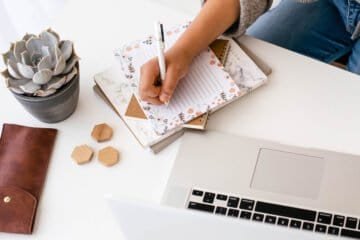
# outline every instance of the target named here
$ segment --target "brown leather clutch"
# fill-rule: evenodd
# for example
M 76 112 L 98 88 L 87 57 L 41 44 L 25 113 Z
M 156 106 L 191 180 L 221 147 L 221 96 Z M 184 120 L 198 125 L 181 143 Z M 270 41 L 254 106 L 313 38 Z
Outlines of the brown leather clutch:
M 33 225 L 39 200 L 46 176 L 48 165 L 51 155 L 57 133 L 56 129 L 33 128 L 9 124 L 4 124 L 0 141 L 0 232 L 14 233 L 31 234 L 33 229 Z

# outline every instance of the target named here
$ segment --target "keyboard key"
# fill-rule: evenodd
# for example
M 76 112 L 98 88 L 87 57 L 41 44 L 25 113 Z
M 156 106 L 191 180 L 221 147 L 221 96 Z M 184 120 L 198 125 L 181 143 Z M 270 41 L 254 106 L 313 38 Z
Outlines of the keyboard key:
M 193 190 L 192 193 L 192 195 L 197 196 L 202 196 L 203 195 L 203 191 L 197 190 Z
M 328 234 L 333 235 L 337 235 L 335 236 L 339 235 L 339 228 L 335 227 L 331 227 L 331 225 L 328 229 Z
M 216 199 L 219 200 L 226 201 L 227 200 L 227 196 L 222 194 L 217 194 Z
M 326 224 L 330 224 L 332 219 L 332 214 L 320 212 L 319 211 L 317 221 L 320 223 Z
M 226 215 L 233 217 L 238 217 L 239 215 L 239 210 L 235 209 L 229 209 L 228 214 Z
M 315 227 L 315 231 L 321 233 L 326 233 L 327 227 L 326 225 L 317 224 Z
M 215 214 L 224 215 L 226 215 L 227 209 L 223 207 L 217 207 L 215 211 Z
M 200 203 L 192 202 L 190 202 L 188 207 L 189 209 L 198 210 L 202 211 L 209 212 L 213 213 L 215 208 L 214 206 Z
M 265 218 L 265 222 L 267 223 L 274 224 L 276 223 L 276 217 L 274 216 L 267 215 Z
M 313 223 L 305 222 L 304 221 L 302 229 L 310 231 L 313 231 L 314 227 L 314 224 Z
M 344 225 L 348 228 L 356 229 L 357 225 L 357 221 L 358 222 L 356 218 L 351 217 L 347 217 L 346 221 L 346 225 Z
M 203 199 L 203 202 L 208 203 L 213 203 L 214 201 L 215 195 L 214 193 L 206 192 Z
M 252 220 L 259 222 L 263 222 L 264 216 L 263 214 L 255 213 L 253 216 Z
M 360 231 L 350 230 L 346 229 L 342 229 L 341 232 L 341 236 L 346 237 L 348 237 L 360 239 Z
M 239 201 L 240 199 L 236 197 L 229 197 L 229 199 L 227 205 L 228 207 L 237 208 L 239 204 Z
M 247 211 L 241 211 L 240 218 L 245 219 L 251 219 L 251 217 L 252 213 Z
M 291 229 L 292 228 L 300 229 L 301 225 L 301 221 L 295 220 L 291 220 L 290 225 Z
M 244 199 L 242 199 L 240 205 L 240 209 L 251 210 L 253 210 L 255 202 L 254 200 Z
M 316 212 L 315 211 L 297 208 L 268 203 L 258 201 L 255 207 L 255 211 L 263 213 L 281 216 L 285 217 L 292 218 L 309 221 L 315 221 L 316 216 Z
M 333 221 L 333 225 L 337 226 L 342 227 L 344 226 L 345 218 L 344 216 L 339 215 L 335 215 Z
M 289 219 L 283 218 L 279 217 L 281 218 L 278 218 L 278 220 L 277 225 L 284 226 L 288 226 L 289 222 Z

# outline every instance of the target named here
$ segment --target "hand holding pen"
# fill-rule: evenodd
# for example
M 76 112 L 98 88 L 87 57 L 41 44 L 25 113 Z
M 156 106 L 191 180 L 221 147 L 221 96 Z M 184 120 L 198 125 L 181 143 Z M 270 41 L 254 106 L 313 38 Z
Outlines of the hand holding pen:
M 185 52 L 181 45 L 176 43 L 175 45 L 165 52 L 166 38 L 163 25 L 158 22 L 155 26 L 155 35 L 157 47 L 157 57 L 150 60 L 141 67 L 140 82 L 139 94 L 142 100 L 157 105 L 168 104 L 173 95 L 178 83 L 186 74 L 192 60 L 185 55 Z

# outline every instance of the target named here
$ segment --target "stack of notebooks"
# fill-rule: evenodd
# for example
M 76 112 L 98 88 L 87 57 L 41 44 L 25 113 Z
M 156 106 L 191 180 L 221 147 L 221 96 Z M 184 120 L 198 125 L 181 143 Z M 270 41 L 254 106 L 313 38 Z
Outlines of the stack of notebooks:
M 271 70 L 267 65 L 232 39 L 219 39 L 212 43 L 208 49 L 195 58 L 186 77 L 180 81 L 169 105 L 156 106 L 140 100 L 138 93 L 140 74 L 140 67 L 150 59 L 156 56 L 156 43 L 153 36 L 127 44 L 123 48 L 115 50 L 115 56 L 119 63 L 109 69 L 94 76 L 95 84 L 94 91 L 107 102 L 120 117 L 141 145 L 146 148 L 150 148 L 155 154 L 181 136 L 187 128 L 205 130 L 208 115 L 236 100 L 266 83 Z M 188 25 L 184 24 L 171 29 L 166 30 L 166 47 L 170 48 L 186 29 Z

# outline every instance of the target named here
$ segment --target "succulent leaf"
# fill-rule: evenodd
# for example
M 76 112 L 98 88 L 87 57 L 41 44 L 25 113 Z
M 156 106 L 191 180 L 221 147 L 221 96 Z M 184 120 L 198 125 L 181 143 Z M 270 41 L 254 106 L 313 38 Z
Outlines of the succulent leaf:
M 47 83 L 46 90 L 51 89 L 58 89 L 64 85 L 66 81 L 67 77 L 65 76 L 61 77 L 55 77 L 53 78 Z
M 35 37 L 37 37 L 33 34 L 30 34 L 26 33 L 23 37 L 22 41 L 23 39 L 25 42 L 29 40 L 30 38 Z
M 17 66 L 15 62 L 9 59 L 7 63 L 9 74 L 13 77 L 17 79 L 22 79 L 22 78 L 17 68 Z
M 51 95 L 55 93 L 56 91 L 56 89 L 41 90 L 41 89 L 37 91 L 33 94 L 36 96 L 41 97 L 46 97 Z
M 65 61 L 66 61 L 71 57 L 73 50 L 73 43 L 71 41 L 65 40 L 67 41 L 63 41 L 60 48 L 61 51 L 63 56 L 64 56 Z
M 8 70 L 7 69 L 3 71 L 2 70 L 1 75 L 6 79 L 10 78 L 10 76 Z
M 67 75 L 66 76 L 66 80 L 65 84 L 71 81 L 78 73 L 78 72 L 77 68 L 73 68 L 73 70 Z
M 32 79 L 35 84 L 43 85 L 49 82 L 52 76 L 52 71 L 48 69 L 43 69 L 34 74 L 33 78 Z
M 14 50 L 13 52 L 17 62 L 20 62 L 21 60 L 21 53 L 25 51 L 26 51 L 26 45 L 25 41 L 21 40 L 23 41 L 20 41 L 16 42 L 14 46 Z
M 24 85 L 30 82 L 32 80 L 28 79 L 19 79 L 21 80 L 10 78 L 11 77 L 7 78 L 7 83 L 9 87 L 19 88 L 22 85 Z
M 50 28 L 46 30 L 48 31 L 46 32 L 48 32 L 52 34 L 57 38 L 58 42 L 60 42 L 60 36 L 57 34 L 59 33 L 57 33 Z
M 66 68 L 64 69 L 63 74 L 67 74 L 68 73 L 73 69 L 76 64 L 80 59 L 77 55 L 73 55 L 75 56 L 71 57 L 67 64 Z
M 37 90 L 41 89 L 41 86 L 31 81 L 29 81 L 29 82 L 23 85 L 20 85 L 19 88 L 26 93 L 30 94 L 34 94 Z
M 27 79 L 32 79 L 32 78 L 34 74 L 33 68 L 30 66 L 23 64 L 19 62 L 17 64 L 18 70 L 22 77 L 26 78 Z
M 16 60 L 16 59 L 12 51 L 11 50 L 3 54 L 2 55 L 3 61 L 5 65 L 7 64 L 8 60 L 11 60 L 15 62 Z
M 53 47 L 58 46 L 59 42 L 59 41 L 56 36 L 52 34 L 53 33 L 46 31 L 44 31 L 39 35 L 41 40 L 43 41 L 46 46 Z
M 31 61 L 34 66 L 35 66 L 40 62 L 42 58 L 42 54 L 39 52 L 34 52 L 31 56 Z
M 54 72 L 54 76 L 56 76 L 62 73 L 64 70 L 66 66 L 66 63 L 64 58 L 61 54 L 57 60 L 56 67 L 55 65 Z
M 39 38 L 35 37 L 31 37 L 26 43 L 26 47 L 29 52 L 30 55 L 33 55 L 35 53 L 41 53 L 41 49 L 43 45 L 44 47 L 44 42 Z
M 48 56 L 50 56 L 50 54 L 51 56 L 50 51 L 48 46 L 42 46 L 41 51 L 43 57 Z
M 21 53 L 21 62 L 24 64 L 28 65 L 32 65 L 32 64 L 29 53 L 26 51 L 25 51 Z
M 46 55 L 48 56 L 43 57 L 40 62 L 39 62 L 37 66 L 39 71 L 45 69 L 51 69 L 53 67 L 52 64 L 52 63 L 50 55 Z
M 55 50 L 55 58 L 57 59 L 61 58 L 59 57 L 62 56 L 62 52 L 61 52 L 60 48 L 56 47 Z
M 13 92 L 17 94 L 24 94 L 25 92 L 19 88 L 11 87 L 8 88 Z

